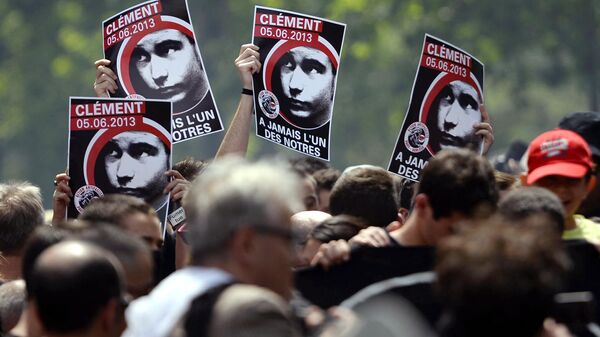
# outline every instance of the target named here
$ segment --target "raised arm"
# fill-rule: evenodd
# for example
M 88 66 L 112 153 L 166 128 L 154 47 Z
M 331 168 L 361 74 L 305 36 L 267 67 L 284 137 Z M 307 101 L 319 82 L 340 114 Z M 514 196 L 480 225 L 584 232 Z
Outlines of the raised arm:
M 253 95 L 241 94 L 240 101 L 237 109 L 231 123 L 217 152 L 215 158 L 219 158 L 225 155 L 232 154 L 246 155 L 252 121 L 253 99 Z M 252 44 L 246 44 L 241 46 L 240 52 L 239 56 L 235 59 L 235 65 L 240 75 L 241 83 L 243 89 L 252 90 L 252 75 L 260 70 L 261 66 L 259 59 L 258 47 Z

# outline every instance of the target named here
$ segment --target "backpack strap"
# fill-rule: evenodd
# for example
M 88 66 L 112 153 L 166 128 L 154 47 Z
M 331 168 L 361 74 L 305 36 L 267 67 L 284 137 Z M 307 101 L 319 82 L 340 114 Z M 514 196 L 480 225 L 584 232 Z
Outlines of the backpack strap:
M 192 302 L 184 320 L 184 328 L 188 337 L 208 337 L 209 328 L 212 318 L 213 308 L 222 293 L 228 288 L 237 282 L 230 282 L 212 288 L 195 298 Z

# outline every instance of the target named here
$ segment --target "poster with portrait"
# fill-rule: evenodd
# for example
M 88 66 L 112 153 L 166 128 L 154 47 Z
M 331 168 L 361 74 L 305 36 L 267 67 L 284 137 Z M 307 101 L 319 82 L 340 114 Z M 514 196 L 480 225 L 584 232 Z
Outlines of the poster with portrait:
M 485 112 L 483 108 L 484 100 L 483 90 L 484 66 L 481 62 L 465 51 L 430 35 L 425 35 L 421 56 L 407 112 L 389 165 L 388 170 L 412 181 L 418 181 L 420 173 L 430 158 L 440 151 L 447 148 L 470 148 L 481 153 L 483 146 L 483 138 L 475 134 L 476 130 L 473 125 L 482 122 Z
M 346 25 L 325 19 L 277 9 L 256 6 L 254 16 L 253 43 L 260 48 L 261 71 L 253 76 L 257 136 L 307 155 L 326 160 L 330 160 L 330 134 L 336 87 L 343 41 Z
M 68 167 L 70 178 L 69 184 L 73 194 L 67 213 L 68 218 L 76 218 L 92 199 L 109 194 L 125 194 L 142 198 L 156 209 L 162 224 L 164 224 L 169 202 L 169 195 L 162 192 L 170 180 L 164 173 L 171 168 L 172 160 L 171 113 L 172 102 L 162 100 L 142 100 L 111 98 L 93 98 L 71 97 L 69 105 L 69 128 Z
M 186 0 L 151 0 L 129 8 L 104 21 L 103 26 L 104 55 L 111 63 L 111 68 L 118 77 L 116 97 L 156 99 L 169 100 L 173 102 L 173 142 L 177 143 L 223 130 L 222 122 L 218 112 L 202 59 L 190 17 Z

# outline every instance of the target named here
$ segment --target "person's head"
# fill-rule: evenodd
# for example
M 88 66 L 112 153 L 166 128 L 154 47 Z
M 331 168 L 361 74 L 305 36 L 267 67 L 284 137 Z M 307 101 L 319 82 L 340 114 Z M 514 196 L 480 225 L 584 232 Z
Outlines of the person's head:
M 291 222 L 291 227 L 295 237 L 295 252 L 297 256 L 294 267 L 307 266 L 310 261 L 303 259 L 302 252 L 308 241 L 310 232 L 318 225 L 327 219 L 331 218 L 330 214 L 319 211 L 302 211 L 293 215 L 290 220 Z
M 528 173 L 522 176 L 523 185 L 533 185 L 545 188 L 557 195 L 564 207 L 568 218 L 575 214 L 581 203 L 593 188 L 596 181 L 594 174 L 595 166 L 592 160 L 592 155 L 589 147 L 583 138 L 574 132 L 566 130 L 556 129 L 543 133 L 535 138 L 530 144 L 528 152 Z
M 178 162 L 173 165 L 172 170 L 178 171 L 186 180 L 191 181 L 195 179 L 206 167 L 209 164 L 205 161 L 201 160 L 197 160 L 191 157 L 188 157 Z
M 232 273 L 238 280 L 267 288 L 285 297 L 289 296 L 292 284 L 291 268 L 293 259 L 290 217 L 302 208 L 302 202 L 299 196 L 300 183 L 296 175 L 290 171 L 287 165 L 273 161 L 266 160 L 252 163 L 240 158 L 230 157 L 212 163 L 195 181 L 190 191 L 184 198 L 184 206 L 186 213 L 193 263 L 201 265 L 215 265 Z
M 295 125 L 305 128 L 312 128 L 321 126 L 330 120 L 332 111 L 335 88 L 335 79 L 337 71 L 328 55 L 318 49 L 304 46 L 300 46 L 291 49 L 279 59 L 276 68 L 276 73 L 280 76 L 275 80 L 282 86 L 276 90 L 283 94 L 279 96 L 282 113 Z
M 353 236 L 357 235 L 360 231 L 368 226 L 362 219 L 348 215 L 336 215 L 323 221 L 315 227 L 313 229 L 308 235 L 308 239 L 302 252 L 302 257 L 308 264 L 317 252 L 321 244 L 336 240 L 350 240 Z
M 90 225 L 89 228 L 81 233 L 78 238 L 83 241 L 92 243 L 114 254 L 121 264 L 124 270 L 124 279 L 127 293 L 135 298 L 148 294 L 152 287 L 153 283 L 153 276 L 154 262 L 149 247 L 140 239 L 118 228 L 107 224 L 95 223 Z
M 150 246 L 152 250 L 157 250 L 162 247 L 163 241 L 160 230 L 160 222 L 153 208 L 141 199 L 131 196 L 116 194 L 94 199 L 83 211 L 77 219 L 94 223 L 104 223 L 113 224 L 145 241 Z
M 480 110 L 481 100 L 477 91 L 472 85 L 462 81 L 457 80 L 451 82 L 442 89 L 434 100 L 427 117 L 431 130 L 430 144 L 434 153 L 447 148 L 464 147 L 468 147 L 475 150 L 481 142 L 481 137 L 475 135 L 474 124 L 482 122 L 482 114 Z
M 490 223 L 475 227 L 468 231 L 444 241 L 438 249 L 438 257 L 435 269 L 437 276 L 437 289 L 446 314 L 442 330 L 445 337 L 472 337 L 479 336 L 502 337 L 506 336 L 525 337 L 536 337 L 541 330 L 543 322 L 551 313 L 554 295 L 560 290 L 561 280 L 569 265 L 567 256 L 562 247 L 559 236 L 545 235 L 543 230 L 526 226 L 511 226 L 501 223 L 496 224 Z
M 518 178 L 510 174 L 501 171 L 495 170 L 494 174 L 497 187 L 500 194 L 500 198 L 501 198 L 515 188 L 519 186 L 519 182 Z
M 0 323 L 1 333 L 8 333 L 12 328 L 16 326 L 25 307 L 26 300 L 25 283 L 23 280 L 14 280 L 0 285 Z
M 325 212 L 330 212 L 330 201 L 329 201 L 332 188 L 341 175 L 341 173 L 339 170 L 332 168 L 325 168 L 327 169 L 322 169 L 315 172 L 312 175 L 315 180 L 317 184 L 317 191 L 319 199 L 319 210 Z
M 331 190 L 330 199 L 330 210 L 332 215 L 346 214 L 362 218 L 368 225 L 381 227 L 385 227 L 398 218 L 398 206 L 397 193 L 393 179 L 388 171 L 378 167 L 372 166 L 360 166 L 348 168 L 344 171 Z
M 309 211 L 314 211 L 320 209 L 319 201 L 319 197 L 317 191 L 317 185 L 316 181 L 313 176 L 306 172 L 293 167 L 291 169 L 298 177 L 302 183 L 302 187 L 300 191 L 301 195 L 304 205 L 304 210 Z
M 173 102 L 174 113 L 185 111 L 195 106 L 201 101 L 208 91 L 208 85 L 193 38 L 176 29 L 164 29 L 147 34 L 138 42 L 131 55 L 131 68 L 132 80 L 137 93 L 147 98 L 169 100 Z
M 5 184 L 0 184 L 0 251 L 4 255 L 20 255 L 24 245 L 27 239 L 36 228 L 44 223 L 44 211 L 40 192 L 39 188 L 26 182 L 10 182 Z
M 413 203 L 413 199 L 415 195 L 416 187 L 417 183 L 411 180 L 400 177 L 401 176 L 394 175 L 393 177 L 396 188 L 398 195 L 399 206 L 398 213 L 399 221 L 401 225 L 405 222 L 408 216 Z
M 312 157 L 304 156 L 299 156 L 301 157 L 296 157 L 289 160 L 290 165 L 295 169 L 301 171 L 305 172 L 312 175 L 317 171 L 327 169 L 331 166 L 325 161 Z
M 130 195 L 142 198 L 157 208 L 161 206 L 157 203 L 165 199 L 163 191 L 168 183 L 168 177 L 164 174 L 169 168 L 169 149 L 157 136 L 149 132 L 133 131 L 126 131 L 115 136 L 106 145 L 102 153 L 105 172 L 109 187 L 109 192 Z
M 532 186 L 518 188 L 508 192 L 500 201 L 498 205 L 498 213 L 507 223 L 514 222 L 520 222 L 532 217 L 538 217 L 543 220 L 545 226 L 559 233 L 563 232 L 565 225 L 565 211 L 561 202 L 556 195 L 546 189 Z
M 477 218 L 489 216 L 495 210 L 499 196 L 494 177 L 494 172 L 490 164 L 485 158 L 465 149 L 451 149 L 441 151 L 438 155 L 432 158 L 422 171 L 415 198 L 415 202 L 421 208 L 423 203 L 431 213 L 431 221 L 423 229 L 430 241 L 435 242 L 451 233 L 455 230 L 454 226 L 457 222 L 465 220 L 473 220 Z
M 559 123 L 559 128 L 573 131 L 580 135 L 588 144 L 592 153 L 592 159 L 597 166 L 600 162 L 600 112 L 575 112 L 564 117 Z M 588 195 L 579 208 L 578 213 L 587 217 L 600 216 L 600 184 L 596 184 L 594 188 Z M 598 171 L 595 176 L 598 177 Z
M 39 318 L 44 330 L 51 334 L 61 334 L 86 333 L 108 337 L 119 336 L 124 328 L 124 309 L 122 297 L 122 286 L 121 267 L 115 257 L 109 252 L 89 243 L 73 241 L 65 241 L 54 245 L 46 249 L 38 258 L 29 277 L 26 281 L 27 291 L 32 300 L 32 308 Z

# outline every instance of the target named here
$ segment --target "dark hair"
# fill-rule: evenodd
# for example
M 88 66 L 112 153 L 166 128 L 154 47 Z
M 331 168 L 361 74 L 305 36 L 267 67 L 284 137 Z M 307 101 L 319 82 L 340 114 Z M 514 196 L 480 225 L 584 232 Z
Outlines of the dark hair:
M 34 265 L 38 257 L 44 250 L 53 245 L 64 240 L 72 235 L 70 231 L 48 226 L 41 226 L 35 230 L 26 242 L 22 259 L 22 275 L 24 280 L 26 281 L 26 288 L 29 296 L 30 292 L 29 284 L 27 282 L 31 277 L 31 273 Z
M 293 168 L 307 173 L 312 174 L 319 170 L 330 168 L 329 164 L 325 161 L 310 157 L 303 156 L 305 157 L 300 157 L 288 160 Z
M 564 251 L 559 237 L 544 235 L 540 229 L 523 226 L 508 226 L 502 223 L 487 223 L 444 240 L 438 251 L 438 260 L 435 270 L 438 278 L 436 286 L 446 312 L 446 322 L 442 329 L 445 336 L 473 337 L 478 336 L 501 337 L 507 336 L 522 337 L 534 336 L 541 330 L 544 319 L 550 315 L 554 296 L 560 289 L 562 278 L 569 265 L 568 258 Z
M 119 228 L 105 224 L 94 224 L 78 236 L 82 241 L 89 242 L 94 244 L 114 254 L 125 269 L 134 268 L 137 261 L 138 254 L 144 254 L 151 258 L 151 252 L 149 247 L 139 238 L 126 232 Z
M 338 179 L 341 175 L 340 171 L 334 168 L 326 168 L 315 171 L 312 175 L 317 183 L 317 188 L 320 189 L 331 190 Z
M 519 188 L 509 192 L 498 204 L 498 210 L 500 215 L 504 217 L 507 221 L 515 221 L 524 220 L 530 217 L 538 215 L 547 217 L 546 222 L 547 226 L 561 234 L 564 229 L 565 223 L 565 210 L 559 198 L 553 193 L 546 189 L 533 186 L 529 186 Z
M 205 161 L 201 160 L 197 160 L 192 157 L 188 157 L 173 165 L 172 169 L 178 171 L 186 180 L 191 181 L 195 179 L 206 167 L 209 164 Z
M 77 219 L 92 222 L 102 222 L 116 225 L 124 229 L 123 219 L 127 216 L 139 212 L 145 214 L 154 214 L 155 210 L 150 205 L 140 198 L 121 194 L 110 194 L 100 198 L 93 199 L 80 215 Z
M 0 184 L 0 250 L 4 254 L 19 254 L 27 239 L 36 228 L 44 223 L 44 212 L 39 188 L 27 182 L 10 182 L 6 184 Z
M 418 183 L 414 181 L 407 179 L 402 178 L 398 176 L 394 175 L 394 180 L 399 197 L 398 196 L 399 208 L 404 208 L 408 210 L 412 208 L 413 199 L 415 190 Z
M 383 227 L 396 220 L 398 209 L 397 192 L 392 178 L 387 171 L 378 167 L 371 166 L 367 167 L 356 167 L 344 172 L 335 184 L 332 189 L 330 197 L 330 209 L 332 215 L 337 215 L 344 214 L 356 216 L 365 220 L 369 225 Z
M 89 224 L 89 228 L 81 233 L 78 238 L 83 241 L 92 243 L 114 254 L 124 268 L 127 287 L 129 294 L 137 298 L 148 293 L 153 284 L 153 270 L 149 270 L 148 277 L 143 284 L 133 284 L 129 277 L 140 278 L 139 258 L 144 255 L 149 261 L 153 261 L 152 253 L 148 245 L 141 239 L 121 229 L 104 223 Z M 158 267 L 153 265 L 154 268 Z
M 335 240 L 348 240 L 357 234 L 362 229 L 366 228 L 367 226 L 364 221 L 356 217 L 345 215 L 338 215 L 325 220 L 314 228 L 309 234 L 309 238 L 325 243 Z
M 472 217 L 479 214 L 479 212 L 490 213 L 495 209 L 499 196 L 494 177 L 494 172 L 490 164 L 485 158 L 465 149 L 442 150 L 437 156 L 432 158 L 421 172 L 421 178 L 418 187 L 418 194 L 422 193 L 428 196 L 433 212 L 434 219 L 451 216 L 455 211 L 466 217 Z
M 89 243 L 73 242 L 64 242 L 55 246 L 43 253 L 35 264 L 31 274 L 26 282 L 31 297 L 36 303 L 41 323 L 48 332 L 64 333 L 84 331 L 89 328 L 93 321 L 104 306 L 112 299 L 121 299 L 121 278 L 115 266 L 109 257 L 111 253 Z M 81 245 L 84 249 L 85 254 L 77 257 L 68 256 L 64 266 L 54 260 L 51 264 L 48 259 L 44 260 L 44 253 L 58 254 L 59 248 L 64 252 L 69 247 L 63 246 L 72 244 Z M 64 254 L 56 256 L 60 259 Z

